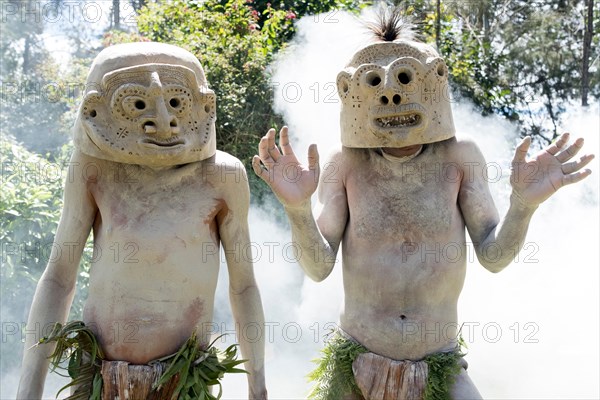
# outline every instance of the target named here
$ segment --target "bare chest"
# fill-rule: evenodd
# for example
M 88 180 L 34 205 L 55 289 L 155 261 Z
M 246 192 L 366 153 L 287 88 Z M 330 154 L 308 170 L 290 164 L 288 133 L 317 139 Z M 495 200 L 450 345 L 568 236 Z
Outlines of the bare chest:
M 371 240 L 377 237 L 398 239 L 403 242 L 420 242 L 434 240 L 442 240 L 455 231 L 456 225 L 463 223 L 457 203 L 460 182 L 455 172 L 453 179 L 442 163 L 414 163 L 388 166 L 379 162 L 371 162 L 368 168 L 354 170 L 349 173 L 346 184 L 350 216 L 349 232 L 353 237 Z
M 212 239 L 218 242 L 218 234 L 216 215 L 225 207 L 217 189 L 209 182 L 189 172 L 157 174 L 149 175 L 133 171 L 126 174 L 109 174 L 91 185 L 91 192 L 99 208 L 94 227 L 95 237 L 99 240 L 117 239 L 122 240 L 133 240 L 147 244 L 158 243 L 173 240 L 191 241 Z

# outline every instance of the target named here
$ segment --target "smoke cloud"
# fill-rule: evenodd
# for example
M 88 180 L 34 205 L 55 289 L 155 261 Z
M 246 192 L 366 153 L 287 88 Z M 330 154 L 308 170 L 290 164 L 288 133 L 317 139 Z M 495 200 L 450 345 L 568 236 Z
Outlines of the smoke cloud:
M 466 282 L 459 304 L 459 323 L 463 324 L 462 334 L 468 346 L 469 373 L 484 398 L 506 399 L 523 398 L 597 398 L 599 301 L 598 288 L 598 163 L 596 159 L 590 167 L 595 172 L 585 182 L 561 189 L 559 193 L 540 206 L 533 218 L 524 248 L 513 264 L 500 274 L 491 274 L 478 264 L 473 254 L 469 262 Z M 308 144 L 317 143 L 323 165 L 329 152 L 339 145 L 339 104 L 335 87 L 336 76 L 354 51 L 369 40 L 357 17 L 341 12 L 302 18 L 298 23 L 298 35 L 293 44 L 273 66 L 273 82 L 277 95 L 274 106 L 283 114 L 293 136 L 295 153 L 305 162 Z M 267 376 L 270 399 L 304 399 L 310 388 L 305 376 L 314 366 L 310 360 L 318 357 L 328 322 L 336 322 L 343 297 L 340 262 L 325 282 L 315 283 L 299 274 L 300 267 L 277 252 L 274 261 L 257 260 L 257 278 L 264 301 L 266 320 L 283 324 L 293 322 L 299 326 L 302 334 L 299 339 L 285 335 L 277 333 L 267 346 Z M 508 208 L 510 163 L 518 136 L 516 127 L 498 117 L 481 117 L 467 101 L 453 104 L 454 118 L 459 138 L 472 138 L 480 146 L 489 164 L 489 182 L 501 216 Z M 598 152 L 599 108 L 598 103 L 587 110 L 573 105 L 568 111 L 562 129 L 586 138 L 585 153 Z M 251 231 L 253 241 L 290 240 L 289 230 L 278 227 L 269 216 L 269 210 L 252 210 Z M 243 378 L 224 386 L 226 398 L 244 398 L 245 389 Z
M 463 336 L 468 345 L 469 374 L 485 398 L 503 399 L 564 398 L 598 398 L 599 333 L 598 214 L 598 161 L 593 162 L 594 175 L 581 184 L 566 188 L 541 206 L 532 220 L 525 247 L 513 264 L 500 274 L 490 274 L 473 259 L 469 264 L 467 278 L 459 306 L 459 323 L 463 323 Z M 311 360 L 318 357 L 325 336 L 337 321 L 343 297 L 340 262 L 325 282 L 315 283 L 305 277 L 296 262 L 295 248 L 288 228 L 277 222 L 272 209 L 265 207 L 251 209 L 250 220 L 253 260 L 265 310 L 266 368 L 269 397 L 273 399 L 304 399 L 311 388 L 305 376 L 315 367 Z M 339 145 L 339 105 L 335 85 L 336 75 L 353 52 L 370 39 L 356 17 L 342 12 L 332 12 L 324 15 L 305 17 L 298 21 L 298 34 L 293 44 L 271 68 L 276 95 L 276 108 L 284 115 L 293 137 L 296 154 L 305 162 L 308 144 L 317 142 L 323 165 L 329 152 Z M 506 212 L 508 202 L 508 166 L 518 135 L 515 127 L 497 117 L 482 117 L 467 103 L 455 103 L 453 108 L 456 127 L 460 137 L 470 137 L 478 143 L 489 162 L 500 166 L 503 174 L 490 183 L 500 213 Z M 585 152 L 598 152 L 599 108 L 598 104 L 587 109 L 572 106 L 562 128 L 587 139 Z M 235 341 L 227 291 L 227 269 L 223 266 L 218 288 L 214 318 L 222 333 L 230 333 L 220 347 Z M 223 399 L 247 399 L 246 376 L 226 376 Z M 2 378 L 1 398 L 15 398 L 16 374 Z M 53 398 L 60 384 L 47 383 L 45 398 Z

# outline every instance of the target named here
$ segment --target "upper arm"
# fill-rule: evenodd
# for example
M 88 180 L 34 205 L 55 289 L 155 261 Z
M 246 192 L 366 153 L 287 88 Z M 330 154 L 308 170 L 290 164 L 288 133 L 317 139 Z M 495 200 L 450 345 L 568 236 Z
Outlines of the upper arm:
M 337 251 L 345 230 L 349 213 L 348 208 L 348 203 L 344 181 L 345 169 L 343 153 L 339 151 L 332 155 L 330 159 L 325 165 L 321 174 L 318 190 L 318 203 L 315 211 L 317 216 L 316 220 L 318 228 L 325 239 L 334 250 Z
M 229 273 L 230 289 L 237 293 L 241 292 L 249 286 L 255 286 L 255 281 L 253 271 L 252 256 L 246 253 L 251 250 L 248 223 L 248 216 L 250 195 L 246 171 L 242 163 L 234 157 L 227 156 L 227 162 L 219 164 L 219 168 L 227 168 L 227 174 L 218 174 L 221 178 L 222 199 L 221 208 L 216 217 L 219 228 L 219 234 L 225 253 Z
M 461 165 L 463 170 L 463 177 L 461 183 L 458 199 L 459 205 L 468 231 L 477 251 L 479 250 L 481 245 L 499 223 L 499 218 L 497 210 L 490 192 L 487 180 L 486 163 L 484 158 L 479 148 L 472 142 L 466 141 L 462 141 L 457 144 L 458 148 L 459 165 Z
M 88 189 L 88 176 L 82 172 L 89 161 L 88 157 L 75 150 L 65 179 L 63 208 L 57 230 L 55 235 L 54 244 L 48 265 L 44 274 L 46 279 L 51 279 L 64 287 L 75 287 L 79 262 L 88 237 L 93 225 L 97 209 L 94 199 Z

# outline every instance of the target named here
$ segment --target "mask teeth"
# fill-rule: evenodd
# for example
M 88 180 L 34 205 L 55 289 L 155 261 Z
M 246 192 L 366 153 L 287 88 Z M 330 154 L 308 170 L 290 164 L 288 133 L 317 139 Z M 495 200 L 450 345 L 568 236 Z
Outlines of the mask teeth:
M 420 116 L 417 114 L 408 114 L 410 115 L 397 116 L 377 118 L 376 120 L 379 125 L 380 126 L 385 128 L 390 127 L 403 127 L 412 126 L 416 124 L 420 121 Z

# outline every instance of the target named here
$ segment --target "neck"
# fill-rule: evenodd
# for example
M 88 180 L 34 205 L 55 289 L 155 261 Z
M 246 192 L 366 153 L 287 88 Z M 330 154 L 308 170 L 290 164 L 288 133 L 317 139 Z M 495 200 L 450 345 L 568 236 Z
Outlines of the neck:
M 419 144 L 415 145 L 397 148 L 385 147 L 380 149 L 385 153 L 395 157 L 404 157 L 414 155 L 418 153 L 422 148 L 423 144 Z

